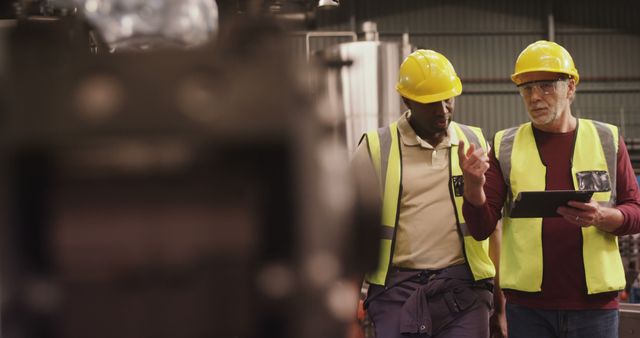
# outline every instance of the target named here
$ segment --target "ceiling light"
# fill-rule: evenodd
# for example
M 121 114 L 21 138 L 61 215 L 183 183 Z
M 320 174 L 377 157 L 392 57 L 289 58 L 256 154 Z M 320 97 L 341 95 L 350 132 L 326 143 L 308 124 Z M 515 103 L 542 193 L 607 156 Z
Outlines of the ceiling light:
M 319 0 L 318 3 L 318 8 L 325 9 L 335 8 L 339 6 L 339 0 Z

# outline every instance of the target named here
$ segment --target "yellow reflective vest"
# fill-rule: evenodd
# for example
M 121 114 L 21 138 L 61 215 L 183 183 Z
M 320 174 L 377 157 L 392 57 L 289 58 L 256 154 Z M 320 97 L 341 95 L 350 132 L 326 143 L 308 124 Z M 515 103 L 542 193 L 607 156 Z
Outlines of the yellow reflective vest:
M 402 160 L 401 145 L 397 122 L 393 122 L 390 126 L 366 133 L 363 137 L 367 142 L 368 148 L 376 173 L 380 180 L 383 201 L 383 205 L 380 234 L 381 234 L 380 244 L 379 263 L 376 271 L 368 274 L 366 278 L 368 282 L 372 284 L 385 285 L 389 269 L 393 264 L 392 260 L 394 251 L 395 232 L 398 221 L 401 195 Z M 462 195 L 463 189 L 462 171 L 459 165 L 457 145 L 453 145 L 450 151 L 450 193 L 453 205 L 456 213 L 458 230 L 462 237 L 464 244 L 463 249 L 467 264 L 469 265 L 475 280 L 491 278 L 495 276 L 495 268 L 488 254 L 488 240 L 476 241 L 468 232 L 462 212 L 463 199 Z M 451 122 L 459 139 L 464 140 L 466 148 L 472 143 L 487 148 L 481 129 Z
M 519 126 L 501 131 L 496 134 L 494 143 L 495 151 L 507 188 L 507 197 L 504 210 L 500 265 L 500 284 L 502 288 L 531 292 L 541 292 L 543 272 L 542 231 L 542 218 L 509 218 L 509 212 L 516 196 L 523 191 L 544 191 L 546 186 L 546 168 L 541 161 L 534 137 L 531 122 Z M 600 122 L 579 118 L 571 164 L 571 173 L 575 190 L 597 190 L 592 198 L 605 206 L 615 206 L 616 173 L 618 142 L 618 131 L 615 126 Z M 622 290 L 625 285 L 624 269 L 619 252 L 616 236 L 599 230 L 594 226 L 582 228 L 583 247 L 582 252 L 588 294 Z

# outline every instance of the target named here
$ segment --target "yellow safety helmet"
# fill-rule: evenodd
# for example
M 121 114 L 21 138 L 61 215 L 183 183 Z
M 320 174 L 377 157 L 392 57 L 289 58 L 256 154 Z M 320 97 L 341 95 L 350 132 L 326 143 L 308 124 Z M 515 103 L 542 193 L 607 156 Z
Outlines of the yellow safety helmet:
M 461 94 L 462 90 L 462 85 L 460 80 L 456 73 L 454 68 L 447 58 L 436 51 L 420 49 L 409 55 L 401 64 L 399 74 L 399 79 L 396 86 L 396 90 L 404 97 L 420 103 L 429 103 L 441 101 Z
M 519 76 L 524 73 L 539 71 L 561 73 L 569 75 L 574 79 L 577 85 L 579 81 L 579 75 L 572 58 L 568 51 L 557 43 L 544 40 L 539 40 L 526 47 L 520 54 L 517 59 L 514 72 L 511 76 L 512 81 L 518 85 L 521 84 Z

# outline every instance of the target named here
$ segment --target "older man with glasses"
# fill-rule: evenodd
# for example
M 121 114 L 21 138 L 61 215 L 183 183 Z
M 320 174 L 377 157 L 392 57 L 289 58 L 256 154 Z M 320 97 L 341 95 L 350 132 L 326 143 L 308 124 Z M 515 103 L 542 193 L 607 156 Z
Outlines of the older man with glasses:
M 512 80 L 517 85 L 531 121 L 496 133 L 493 148 L 487 157 L 482 149 L 471 148 L 459 155 L 465 183 L 463 212 L 469 232 L 478 240 L 484 239 L 494 231 L 497 221 L 502 218 L 503 228 L 499 282 L 506 295 L 508 334 L 510 338 L 533 337 L 560 337 L 618 337 L 618 292 L 625 287 L 625 277 L 616 236 L 640 232 L 640 207 L 637 183 L 624 142 L 616 127 L 606 123 L 575 117 L 570 110 L 580 78 L 572 58 L 562 46 L 550 41 L 537 41 L 524 49 L 517 59 Z M 511 208 L 520 191 L 589 190 L 595 191 L 591 200 L 585 203 L 573 201 L 557 209 L 557 217 L 520 218 L 510 216 Z

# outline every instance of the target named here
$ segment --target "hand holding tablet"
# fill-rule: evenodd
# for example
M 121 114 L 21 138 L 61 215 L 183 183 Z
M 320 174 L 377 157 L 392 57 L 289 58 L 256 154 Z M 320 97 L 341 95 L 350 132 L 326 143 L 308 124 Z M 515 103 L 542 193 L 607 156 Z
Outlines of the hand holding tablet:
M 587 203 L 595 191 L 556 190 L 554 191 L 529 191 L 519 193 L 512 206 L 510 217 L 515 218 L 555 217 L 562 217 L 556 211 L 559 206 L 568 206 L 568 201 L 577 201 Z

